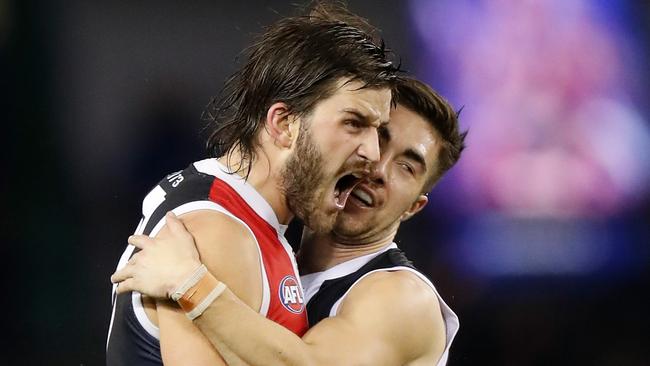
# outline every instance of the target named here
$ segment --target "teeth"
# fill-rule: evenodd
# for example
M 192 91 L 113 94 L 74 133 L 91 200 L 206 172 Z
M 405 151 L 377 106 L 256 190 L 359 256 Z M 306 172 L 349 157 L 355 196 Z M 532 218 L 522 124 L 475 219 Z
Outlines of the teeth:
M 365 176 L 360 172 L 353 172 L 352 175 L 356 178 L 362 178 Z
M 365 192 L 359 189 L 355 189 L 352 191 L 352 195 L 364 202 L 366 204 L 370 206 L 373 204 L 373 200 L 371 196 Z

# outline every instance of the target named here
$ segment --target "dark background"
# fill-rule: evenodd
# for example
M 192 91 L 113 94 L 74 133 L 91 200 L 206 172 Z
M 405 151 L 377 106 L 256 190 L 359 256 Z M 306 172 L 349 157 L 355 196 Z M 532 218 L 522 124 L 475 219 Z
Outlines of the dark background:
M 67 1 L 61 2 L 0 0 L 0 65 L 2 144 L 0 191 L 4 299 L 3 304 L 5 341 L 1 342 L 0 365 L 103 365 L 104 352 L 111 307 L 109 277 L 139 219 L 141 199 L 162 176 L 204 157 L 200 117 L 203 108 L 237 66 L 236 57 L 261 29 L 283 15 L 293 14 L 293 7 L 281 1 L 175 1 Z M 430 277 L 461 320 L 461 329 L 452 348 L 449 365 L 650 365 L 648 248 L 650 208 L 646 194 L 628 209 L 602 220 L 634 261 L 622 263 L 616 271 L 601 271 L 586 275 L 534 275 L 491 277 L 464 272 L 453 257 L 453 248 L 463 227 L 463 215 L 431 209 L 406 224 L 399 237 L 401 246 Z M 402 56 L 403 67 L 417 72 L 414 62 L 419 45 L 410 34 L 404 1 L 350 1 L 350 8 L 366 17 L 383 31 L 387 44 Z M 647 58 L 650 12 L 648 2 L 625 2 L 630 26 L 640 40 Z M 290 232 L 294 239 L 298 228 L 293 225 Z M 647 75 L 641 84 L 648 86 Z M 648 112 L 647 99 L 642 106 Z

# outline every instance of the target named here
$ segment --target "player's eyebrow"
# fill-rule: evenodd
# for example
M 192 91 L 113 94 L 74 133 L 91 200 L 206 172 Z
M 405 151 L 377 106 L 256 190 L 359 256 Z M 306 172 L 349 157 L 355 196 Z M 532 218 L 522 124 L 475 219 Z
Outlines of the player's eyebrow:
M 352 107 L 344 108 L 342 111 L 356 116 L 358 118 L 363 122 L 369 124 L 375 125 L 374 121 L 378 120 L 380 118 L 380 114 L 372 111 L 368 114 L 361 111 Z M 388 123 L 388 121 L 380 121 L 378 125 L 384 125 Z
M 346 108 L 342 110 L 343 112 L 351 114 L 364 121 L 368 121 L 370 119 L 367 115 L 356 109 L 352 108 Z

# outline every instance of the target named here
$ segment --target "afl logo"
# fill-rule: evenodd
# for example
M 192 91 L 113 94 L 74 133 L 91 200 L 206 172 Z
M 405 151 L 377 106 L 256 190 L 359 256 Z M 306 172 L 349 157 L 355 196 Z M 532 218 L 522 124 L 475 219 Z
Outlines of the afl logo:
M 281 280 L 279 287 L 279 297 L 282 304 L 287 310 L 293 313 L 298 314 L 302 313 L 304 309 L 304 304 L 302 290 L 295 277 L 288 275 Z

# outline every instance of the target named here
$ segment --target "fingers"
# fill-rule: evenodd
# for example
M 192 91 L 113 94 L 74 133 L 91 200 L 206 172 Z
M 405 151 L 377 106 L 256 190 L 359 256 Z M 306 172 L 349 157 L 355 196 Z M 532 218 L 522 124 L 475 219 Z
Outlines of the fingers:
M 170 229 L 172 232 L 179 233 L 183 233 L 187 232 L 185 226 L 181 220 L 171 211 L 169 211 L 166 215 L 166 224 Z
M 136 290 L 135 289 L 135 285 L 134 281 L 136 281 L 132 278 L 129 278 L 119 283 L 116 289 L 116 292 L 118 295 L 124 293 L 132 291 Z
M 112 283 L 119 283 L 133 277 L 133 270 L 132 266 L 125 266 L 125 267 L 119 270 L 112 274 L 110 278 Z
M 132 235 L 127 239 L 128 243 L 140 249 L 144 249 L 147 246 L 151 245 L 154 241 L 155 240 L 145 235 Z
M 135 283 L 136 279 L 134 277 L 134 267 L 129 265 L 125 266 L 125 267 L 111 275 L 110 279 L 112 283 L 117 284 L 116 292 L 118 295 L 124 293 L 136 290 Z M 131 259 L 128 264 L 132 264 Z M 131 258 L 134 259 L 134 257 Z

